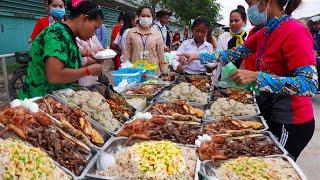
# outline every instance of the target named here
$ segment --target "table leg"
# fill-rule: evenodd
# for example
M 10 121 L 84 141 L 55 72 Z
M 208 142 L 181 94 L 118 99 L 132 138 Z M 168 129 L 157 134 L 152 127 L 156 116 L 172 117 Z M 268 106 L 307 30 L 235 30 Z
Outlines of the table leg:
M 9 83 L 7 70 L 6 61 L 5 57 L 4 57 L 1 59 L 2 69 L 4 81 L 5 90 L 6 94 L 6 98 L 9 102 L 11 99 L 9 91 Z

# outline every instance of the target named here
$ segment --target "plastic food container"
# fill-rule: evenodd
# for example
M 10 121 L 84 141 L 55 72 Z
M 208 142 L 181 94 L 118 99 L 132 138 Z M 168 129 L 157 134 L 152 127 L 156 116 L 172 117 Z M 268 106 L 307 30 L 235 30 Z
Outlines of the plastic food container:
M 123 80 L 127 80 L 129 82 L 127 83 L 132 83 L 136 82 L 137 83 L 141 81 L 141 77 L 143 70 L 139 69 L 131 68 L 125 68 L 123 69 L 122 69 L 112 72 L 114 80 L 114 82 L 115 86 L 119 86 L 117 85 L 123 81 Z

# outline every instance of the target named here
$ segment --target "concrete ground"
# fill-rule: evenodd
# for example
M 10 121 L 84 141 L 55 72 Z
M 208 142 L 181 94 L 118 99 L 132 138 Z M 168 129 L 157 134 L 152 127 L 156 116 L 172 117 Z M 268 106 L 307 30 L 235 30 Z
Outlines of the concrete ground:
M 319 173 L 320 167 L 320 117 L 320 94 L 319 94 L 313 98 L 314 109 L 315 115 L 316 128 L 313 137 L 298 159 L 297 163 L 302 169 L 305 173 L 308 179 L 311 180 L 319 180 L 320 178 L 320 171 Z

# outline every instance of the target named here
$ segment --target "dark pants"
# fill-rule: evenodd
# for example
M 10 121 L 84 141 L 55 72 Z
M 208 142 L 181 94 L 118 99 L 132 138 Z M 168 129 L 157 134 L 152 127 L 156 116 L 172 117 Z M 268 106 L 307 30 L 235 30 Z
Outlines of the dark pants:
M 294 159 L 296 161 L 302 151 L 307 145 L 311 139 L 314 133 L 315 127 L 315 122 L 313 119 L 312 121 L 302 124 L 294 125 L 296 124 L 285 124 L 279 123 L 272 121 L 266 121 L 269 126 L 269 130 L 277 137 L 280 142 Z

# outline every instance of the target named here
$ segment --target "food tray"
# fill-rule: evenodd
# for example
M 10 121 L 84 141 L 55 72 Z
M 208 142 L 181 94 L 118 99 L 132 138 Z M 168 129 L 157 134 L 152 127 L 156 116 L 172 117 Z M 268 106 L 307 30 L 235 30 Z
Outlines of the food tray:
M 105 92 L 107 89 L 106 85 L 98 84 L 94 86 L 92 86 L 89 88 L 88 89 L 93 92 L 97 92 L 104 96 L 107 101 L 108 101 L 112 98 L 110 97 L 115 95 L 115 94 L 121 98 L 125 101 L 125 98 L 120 94 L 119 94 L 113 90 L 114 89 L 110 87 L 108 91 L 109 91 L 109 97 L 107 97 L 105 96 Z M 133 117 L 136 110 L 136 109 L 132 107 L 128 102 L 127 104 L 128 110 L 132 115 L 128 118 L 122 113 L 120 112 L 116 112 L 119 114 L 119 118 L 116 118 L 114 114 L 114 116 L 117 120 L 121 122 L 125 122 L 129 119 Z M 111 110 L 112 110 L 110 103 L 108 102 L 109 105 Z
M 65 104 L 69 104 L 66 98 L 66 96 L 68 96 L 66 92 L 69 90 L 78 91 L 90 91 L 90 90 L 84 87 L 77 87 L 73 88 L 63 89 L 61 90 L 53 91 L 51 94 L 57 97 L 60 101 L 60 102 L 64 102 Z
M 9 138 L 18 139 L 22 142 L 28 145 L 29 146 L 34 147 L 28 142 L 24 141 L 17 137 L 14 133 L 10 132 L 8 132 L 8 133 L 4 135 L 4 138 L 0 138 L 0 143 L 3 139 L 4 140 Z M 69 171 L 69 170 L 62 166 L 60 164 L 53 160 L 54 164 L 60 169 L 73 179 L 77 179 L 73 174 L 73 173 Z M 2 130 L 4 128 L 3 124 L 0 123 L 0 129 Z M 52 159 L 50 156 L 49 157 Z
M 112 136 L 104 129 L 104 127 L 97 123 L 88 116 L 86 116 L 87 119 L 91 125 L 93 129 L 97 130 L 97 131 L 102 137 L 105 143 L 100 146 L 98 146 L 94 144 L 91 142 L 88 144 L 87 145 L 96 149 L 102 149 L 103 147 Z M 60 99 L 52 95 L 46 95 L 48 96 L 44 96 L 43 99 L 48 98 L 46 97 L 51 97 L 62 104 L 67 106 L 71 108 L 72 108 L 71 106 L 64 102 Z M 46 113 L 54 122 L 60 124 L 60 121 L 55 118 L 54 117 L 47 113 Z M 40 100 L 38 100 L 34 102 L 36 103 Z M 41 109 L 39 110 L 43 112 L 45 112 L 41 110 Z
M 99 154 L 97 150 L 93 148 L 90 148 L 90 152 L 86 159 L 89 160 L 89 161 L 86 167 L 81 167 L 80 170 L 81 174 L 77 176 L 78 175 L 76 175 L 68 169 L 59 164 L 56 160 L 53 159 L 55 163 L 69 175 L 71 175 L 72 179 L 76 179 L 75 180 L 79 179 L 83 179 L 87 173 L 89 169 L 93 166 L 97 159 Z M 24 141 L 14 133 L 10 131 L 8 131 L 3 137 L 5 138 L 3 139 L 12 138 L 18 139 L 20 140 L 32 146 L 33 146 L 32 144 L 27 141 Z M 79 143 L 79 141 L 70 136 L 68 136 L 68 134 L 64 132 L 65 136 L 66 134 L 65 138 L 70 140 L 81 146 Z M 5 126 L 1 123 L 0 124 L 0 130 L 2 130 Z M 51 128 L 59 130 L 63 132 L 63 131 L 56 127 L 51 127 Z
M 108 153 L 110 154 L 114 154 L 118 151 L 123 150 L 127 147 L 123 144 L 129 139 L 125 137 L 115 137 L 111 139 L 108 144 L 103 151 Z M 91 179 L 117 179 L 114 177 L 109 177 L 98 175 L 93 174 L 96 169 L 96 164 L 90 168 L 86 176 L 86 178 Z M 200 169 L 200 165 L 201 163 L 199 159 L 199 157 L 196 164 L 195 174 L 195 178 L 193 179 L 197 180 L 199 179 L 198 177 L 198 173 L 197 173 Z M 131 145 L 138 142 L 142 142 L 144 141 L 138 140 L 133 140 Z M 196 149 L 193 147 L 187 146 L 183 146 L 189 148 Z M 180 145 L 181 147 L 184 145 Z
M 217 90 L 213 90 L 213 91 L 210 95 L 210 99 L 211 101 L 215 101 L 219 98 L 223 98 L 221 97 L 215 97 L 214 94 L 216 92 L 220 92 L 223 96 L 224 98 L 228 98 L 229 97 L 225 94 L 224 96 L 223 94 L 226 92 L 223 92 L 227 89 L 215 89 Z M 253 101 L 254 102 L 249 104 L 257 104 L 256 95 L 257 94 L 253 91 L 249 91 L 252 93 L 252 98 L 249 99 Z
M 166 90 L 164 91 L 157 96 L 154 101 L 155 102 L 173 101 L 177 100 L 181 100 L 182 99 L 167 99 L 162 96 L 165 96 L 165 93 L 168 93 L 168 90 Z M 191 105 L 199 106 L 203 108 L 211 101 L 210 95 L 209 93 L 205 93 L 208 95 L 208 103 L 201 103 L 193 101 L 187 100 L 182 100 L 188 102 Z
M 143 111 L 144 113 L 152 111 L 151 110 L 151 109 L 155 103 L 169 103 L 173 101 L 157 101 L 153 103 L 152 103 Z M 189 103 L 186 101 L 189 105 L 195 108 L 196 108 L 200 109 L 204 111 L 204 109 L 202 105 L 197 104 Z M 201 122 L 202 119 L 199 118 L 194 116 L 186 115 L 182 115 L 180 116 L 192 117 L 196 120 L 194 121 Z M 166 118 L 173 118 L 173 116 L 163 115 L 159 115 L 157 116 L 162 116 Z
M 175 122 L 183 124 L 191 124 L 189 125 L 199 126 L 199 132 L 198 136 L 199 135 L 201 134 L 201 130 L 202 128 L 200 122 L 194 122 L 178 121 L 174 121 Z M 117 134 L 123 130 L 124 130 L 125 126 L 128 124 L 132 123 L 137 120 L 139 119 L 134 119 L 130 121 L 125 123 L 124 124 L 115 134 L 115 137 L 124 137 L 122 136 L 118 136 Z M 191 148 L 196 148 L 196 146 L 193 142 L 193 144 L 185 144 L 174 142 L 174 143 L 184 146 L 193 147 Z M 167 122 L 168 121 L 172 121 L 169 117 L 166 117 Z M 173 142 L 169 139 L 162 139 L 165 140 Z M 152 139 L 151 139 L 152 141 L 156 141 L 158 140 Z M 148 121 L 147 119 L 146 121 Z
M 258 130 L 251 130 L 249 131 L 256 132 L 261 132 L 266 131 L 270 128 L 269 127 L 265 120 L 262 116 L 254 116 L 249 118 L 237 117 L 233 118 L 236 120 L 251 121 L 258 122 L 262 123 L 263 127 L 262 129 Z M 203 132 L 204 130 L 204 126 L 207 124 L 211 124 L 221 120 L 220 118 L 218 119 L 215 120 L 217 121 L 207 121 L 202 123 L 202 127 L 201 132 L 205 133 Z M 238 130 L 234 130 L 232 131 L 236 131 Z M 239 130 L 237 131 L 241 131 L 243 130 Z
M 219 167 L 213 167 L 213 166 L 210 160 L 206 161 L 202 161 L 200 166 L 201 172 L 198 174 L 201 174 L 202 177 L 206 179 L 219 179 L 217 176 L 217 174 Z M 276 155 L 274 156 L 267 156 L 267 158 L 281 158 L 289 163 L 295 169 L 296 173 L 300 176 L 301 180 L 307 180 L 307 178 L 306 176 L 299 166 L 289 157 L 285 155 Z M 222 163 L 227 161 L 221 161 L 217 163 Z
M 231 140 L 234 139 L 242 139 L 247 138 L 251 136 L 251 137 L 262 135 L 265 137 L 269 137 L 267 138 L 276 145 L 282 153 L 280 154 L 276 154 L 279 155 L 284 155 L 288 156 L 289 154 L 287 150 L 283 147 L 273 134 L 269 131 L 263 131 L 265 132 L 254 133 L 246 135 L 239 135 L 241 136 L 234 135 L 234 136 L 227 134 L 221 134 L 216 136 L 227 136 L 227 139 Z M 276 155 L 272 155 L 270 156 L 274 156 Z
M 147 99 L 147 101 L 151 101 L 161 92 L 168 86 L 164 84 L 155 84 L 157 83 L 153 84 L 148 83 L 142 84 L 144 83 L 140 83 L 135 86 L 131 88 L 130 88 L 123 93 L 121 94 L 125 97 L 146 97 Z M 127 92 L 136 88 L 143 86 L 145 86 L 146 85 L 155 85 L 160 87 L 161 88 L 154 93 L 149 95 L 143 94 L 127 94 Z
M 216 119 L 223 117 L 221 116 L 217 118 L 212 117 L 207 115 L 206 111 L 210 109 L 212 104 L 214 103 L 212 102 L 211 102 L 204 107 L 205 114 L 203 120 L 202 118 L 203 122 L 209 122 L 216 121 Z M 233 117 L 238 118 L 243 118 L 241 119 L 249 118 L 249 119 L 256 116 L 259 116 L 261 112 L 260 111 L 258 104 L 253 104 L 254 108 L 256 113 L 251 115 L 235 116 Z
M 63 90 L 55 91 L 54 90 L 53 95 L 57 97 L 59 101 L 65 104 L 67 104 L 71 106 L 69 102 L 66 99 L 66 97 L 65 92 L 69 89 L 65 89 Z M 95 126 L 99 126 L 104 129 L 104 131 L 108 132 L 112 134 L 116 133 L 114 132 L 113 132 L 104 127 L 98 122 L 93 119 L 95 118 L 93 118 L 89 115 L 88 114 L 88 119 L 90 119 L 91 123 L 95 124 Z M 88 91 L 92 92 L 86 88 L 80 87 L 81 88 L 71 89 L 77 91 L 83 90 L 84 91 Z M 121 128 L 123 126 L 122 123 L 119 122 Z

